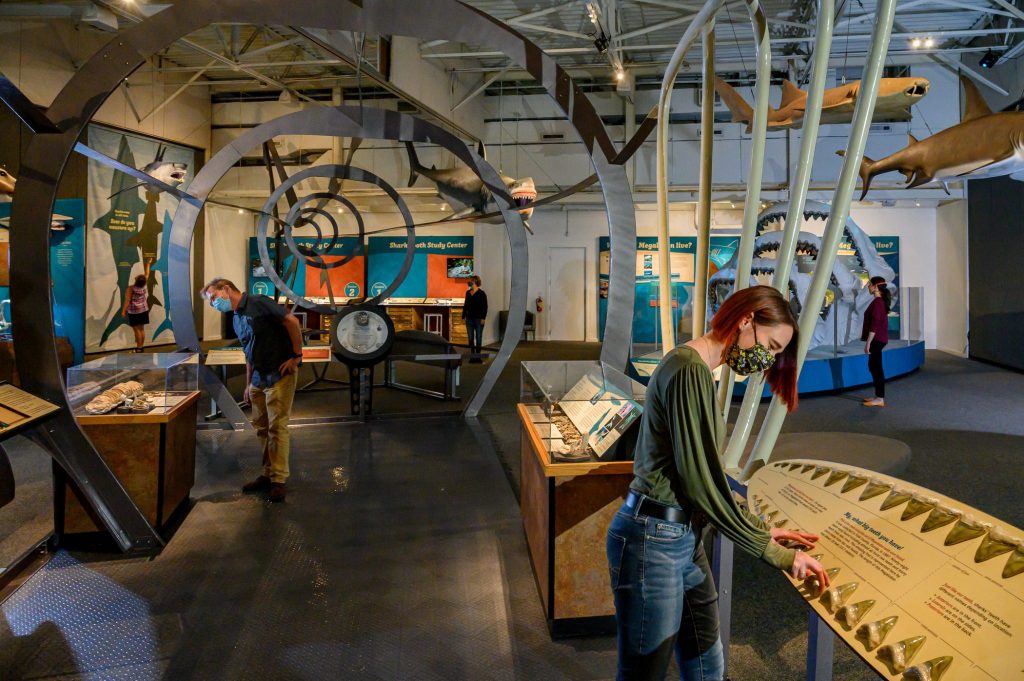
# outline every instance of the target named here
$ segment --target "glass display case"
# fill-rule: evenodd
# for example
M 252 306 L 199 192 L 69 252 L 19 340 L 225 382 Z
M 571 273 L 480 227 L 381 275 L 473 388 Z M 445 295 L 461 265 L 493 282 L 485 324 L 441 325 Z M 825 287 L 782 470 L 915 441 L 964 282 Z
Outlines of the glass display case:
M 619 458 L 617 444 L 621 444 L 621 439 L 638 421 L 642 412 L 646 387 L 605 363 L 597 361 L 522 362 L 520 399 L 534 427 L 553 462 L 565 463 Z
M 67 369 L 67 392 L 74 415 L 79 416 L 113 413 L 167 413 L 198 391 L 198 355 L 191 353 L 120 353 L 99 358 Z

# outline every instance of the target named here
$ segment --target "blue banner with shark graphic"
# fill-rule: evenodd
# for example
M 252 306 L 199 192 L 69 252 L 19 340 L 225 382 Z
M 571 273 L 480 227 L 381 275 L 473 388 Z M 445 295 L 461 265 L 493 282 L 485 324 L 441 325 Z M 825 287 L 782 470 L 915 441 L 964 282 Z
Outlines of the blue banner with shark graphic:
M 150 322 L 145 331 L 145 344 L 168 344 L 174 342 L 171 322 L 165 302 L 169 229 L 179 200 L 101 163 L 90 160 L 88 166 L 88 199 L 87 268 L 89 284 L 85 309 L 86 349 L 91 352 L 122 349 L 134 346 L 133 333 L 122 313 L 126 295 L 135 278 L 149 269 L 147 302 Z M 194 174 L 197 150 L 97 125 L 88 127 L 88 143 L 90 147 L 125 164 L 142 170 L 166 183 L 186 189 Z
M 52 285 L 53 311 L 56 336 L 67 338 L 73 348 L 75 365 L 84 362 L 85 342 L 84 326 L 85 306 L 85 201 L 81 199 L 58 199 L 54 206 L 55 224 L 59 228 L 52 229 L 50 235 L 50 273 Z M 10 217 L 11 203 L 0 203 L 0 220 Z M 0 301 L 10 300 L 10 290 L 3 285 L 0 289 Z M 10 321 L 10 311 L 5 304 L 3 312 L 6 321 Z

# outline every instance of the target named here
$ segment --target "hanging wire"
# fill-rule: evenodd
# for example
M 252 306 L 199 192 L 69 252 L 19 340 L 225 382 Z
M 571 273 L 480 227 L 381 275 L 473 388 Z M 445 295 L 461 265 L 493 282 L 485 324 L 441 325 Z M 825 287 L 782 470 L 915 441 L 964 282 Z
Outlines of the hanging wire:
M 746 65 L 743 50 L 740 44 L 733 19 L 731 14 L 731 10 L 728 3 L 724 4 L 729 19 L 729 23 L 734 39 L 734 43 L 737 47 L 738 52 L 742 68 L 745 74 L 749 74 L 749 71 Z M 748 86 L 751 90 L 753 96 L 753 86 Z

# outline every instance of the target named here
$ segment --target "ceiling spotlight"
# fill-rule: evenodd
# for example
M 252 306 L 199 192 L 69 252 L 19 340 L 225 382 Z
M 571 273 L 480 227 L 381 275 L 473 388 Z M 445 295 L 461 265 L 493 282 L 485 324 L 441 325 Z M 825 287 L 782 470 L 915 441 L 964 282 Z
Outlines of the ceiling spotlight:
M 923 43 L 923 47 L 931 49 L 930 48 L 934 47 L 935 43 L 934 39 L 931 37 L 926 37 Z
M 921 47 L 923 41 L 919 38 L 913 38 L 910 43 L 911 47 L 916 49 Z
M 919 201 L 916 201 L 915 204 L 916 207 L 920 207 L 921 205 Z
M 616 69 L 615 73 L 615 77 L 617 81 L 622 82 L 625 78 L 625 74 L 624 70 L 620 69 Z
M 986 69 L 990 69 L 997 64 L 999 58 L 990 48 L 979 61 L 979 66 Z
M 344 212 L 344 211 L 343 207 L 338 207 L 336 212 L 340 214 Z
M 591 1 L 586 3 L 586 7 L 589 19 L 596 27 L 600 28 L 599 21 L 600 11 L 596 2 Z
M 238 210 L 238 214 L 244 214 L 244 209 L 240 208 Z

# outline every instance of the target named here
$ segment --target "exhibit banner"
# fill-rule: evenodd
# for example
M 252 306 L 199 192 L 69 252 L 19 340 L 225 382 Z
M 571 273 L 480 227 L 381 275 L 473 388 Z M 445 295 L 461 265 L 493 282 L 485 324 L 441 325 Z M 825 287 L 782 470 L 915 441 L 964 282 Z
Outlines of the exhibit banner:
M 299 261 L 290 250 L 286 242 L 268 239 L 268 249 L 271 259 L 276 262 L 279 244 L 281 249 L 280 263 L 277 268 L 278 274 L 293 291 L 310 299 L 321 298 L 347 299 L 362 297 L 365 291 L 365 271 L 366 265 L 365 248 L 358 237 L 338 237 L 326 251 L 318 251 L 328 268 L 317 267 L 304 260 L 298 265 Z M 248 289 L 250 293 L 275 297 L 275 284 L 267 275 L 264 264 L 260 257 L 257 237 L 249 237 L 249 248 Z M 295 237 L 294 241 L 300 249 L 323 247 L 323 243 L 312 237 Z
M 147 298 L 150 322 L 146 327 L 146 344 L 166 344 L 175 342 L 166 302 L 168 243 L 173 216 L 179 200 L 163 192 L 155 191 L 135 178 L 91 159 L 88 163 L 87 240 L 86 269 L 89 283 L 86 293 L 86 349 L 90 352 L 123 349 L 134 346 L 134 337 L 125 317 L 121 314 L 126 295 L 136 276 L 144 273 L 146 264 L 150 263 Z M 194 174 L 197 152 L 193 149 L 97 125 L 89 125 L 87 142 L 95 150 L 168 183 L 186 189 Z
M 56 336 L 67 338 L 74 352 L 74 360 L 77 365 L 84 361 L 85 341 L 85 201 L 81 199 L 58 199 L 54 205 L 54 227 L 50 233 L 50 246 L 49 263 L 52 286 L 53 313 Z M 10 322 L 9 291 L 8 285 L 0 285 L 0 314 L 5 324 Z M 0 265 L 5 275 L 8 269 L 7 228 L 1 228 L 0 233 L 0 252 L 6 260 Z M 7 224 L 11 210 L 11 203 L 0 203 L 0 223 Z M 1 281 L 7 282 L 6 275 Z
M 776 528 L 799 529 L 821 536 L 812 553 L 829 572 L 831 585 L 821 596 L 814 578 L 798 581 L 787 577 L 824 621 L 883 678 L 922 679 L 949 681 L 1024 681 L 1024 663 L 1020 637 L 1024 635 L 1024 531 L 958 501 L 895 478 L 869 471 L 815 460 L 794 460 L 773 463 L 757 471 L 748 484 L 747 501 L 749 509 Z
M 416 237 L 415 254 L 412 266 L 407 277 L 391 297 L 392 300 L 434 298 L 463 300 L 467 289 L 467 279 L 475 274 L 473 236 L 428 236 Z M 405 236 L 368 237 L 368 271 L 369 295 L 376 295 L 385 290 L 395 279 L 399 273 L 406 257 L 407 241 Z

